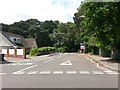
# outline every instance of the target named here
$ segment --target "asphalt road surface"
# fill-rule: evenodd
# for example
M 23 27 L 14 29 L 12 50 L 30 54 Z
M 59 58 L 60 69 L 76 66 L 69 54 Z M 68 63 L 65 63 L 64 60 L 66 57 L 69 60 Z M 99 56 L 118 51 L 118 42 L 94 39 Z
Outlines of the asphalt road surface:
M 0 72 L 0 76 L 2 76 L 2 88 L 118 88 L 118 72 L 112 71 L 101 67 L 97 67 L 97 66 L 95 63 L 91 62 L 91 60 L 84 55 L 75 53 L 63 53 L 58 55 L 43 57 L 45 58 L 36 57 L 32 59 L 25 61 L 21 61 L 14 63 L 9 63 L 1 65 L 2 67 L 2 72 Z

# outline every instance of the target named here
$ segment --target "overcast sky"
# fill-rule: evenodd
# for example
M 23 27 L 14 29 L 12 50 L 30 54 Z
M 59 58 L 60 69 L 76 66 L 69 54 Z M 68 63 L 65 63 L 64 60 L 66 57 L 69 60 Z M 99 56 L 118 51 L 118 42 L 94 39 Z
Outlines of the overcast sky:
M 78 12 L 77 11 L 77 8 L 79 8 L 81 1 L 84 1 L 82 0 L 1 0 L 0 3 L 1 3 L 0 6 L 0 23 L 11 24 L 18 21 L 22 20 L 26 20 L 32 18 L 40 20 L 38 21 L 53 20 L 59 20 L 61 22 L 65 22 L 72 21 L 73 23 L 73 19 L 74 13 Z

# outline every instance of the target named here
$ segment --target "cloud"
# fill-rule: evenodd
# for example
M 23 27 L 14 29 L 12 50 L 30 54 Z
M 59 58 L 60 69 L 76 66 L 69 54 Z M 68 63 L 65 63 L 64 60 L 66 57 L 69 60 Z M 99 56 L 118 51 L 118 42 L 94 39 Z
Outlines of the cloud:
M 58 20 L 62 22 L 74 21 L 73 20 L 72 16 L 73 17 L 75 12 L 77 12 L 77 8 L 78 8 L 81 2 L 81 0 L 3 0 L 1 1 L 0 10 L 1 14 L 0 15 L 1 19 L 0 17 L 0 22 L 3 23 L 10 24 L 17 21 L 31 19 L 29 18 L 34 18 L 40 20 L 40 21 L 51 20 Z

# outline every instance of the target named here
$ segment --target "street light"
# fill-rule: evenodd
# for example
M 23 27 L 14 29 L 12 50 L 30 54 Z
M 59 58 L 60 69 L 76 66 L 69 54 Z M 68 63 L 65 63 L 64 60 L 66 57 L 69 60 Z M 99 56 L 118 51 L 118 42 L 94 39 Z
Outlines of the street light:
M 85 44 L 83 42 L 83 34 L 82 37 L 82 43 L 80 43 L 80 48 L 82 51 L 83 54 L 85 51 Z M 84 17 L 86 16 L 82 15 L 78 17 L 79 19 L 86 18 Z M 82 31 L 81 30 L 81 32 L 82 32 Z
M 82 15 L 77 18 L 86 18 L 84 17 L 86 16 Z

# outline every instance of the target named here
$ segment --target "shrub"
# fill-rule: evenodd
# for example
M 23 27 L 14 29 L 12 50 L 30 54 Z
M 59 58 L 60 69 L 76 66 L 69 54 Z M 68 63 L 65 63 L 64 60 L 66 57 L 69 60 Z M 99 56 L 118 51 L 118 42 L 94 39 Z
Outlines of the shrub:
M 32 56 L 40 55 L 47 54 L 53 51 L 55 51 L 55 48 L 53 47 L 48 47 L 50 46 L 46 47 L 36 48 L 31 49 L 30 54 Z
M 61 52 L 65 52 L 66 51 L 66 47 L 60 47 L 56 49 L 58 50 L 56 51 Z
M 38 52 L 38 49 L 36 48 L 32 48 L 30 51 L 30 56 L 36 56 Z

